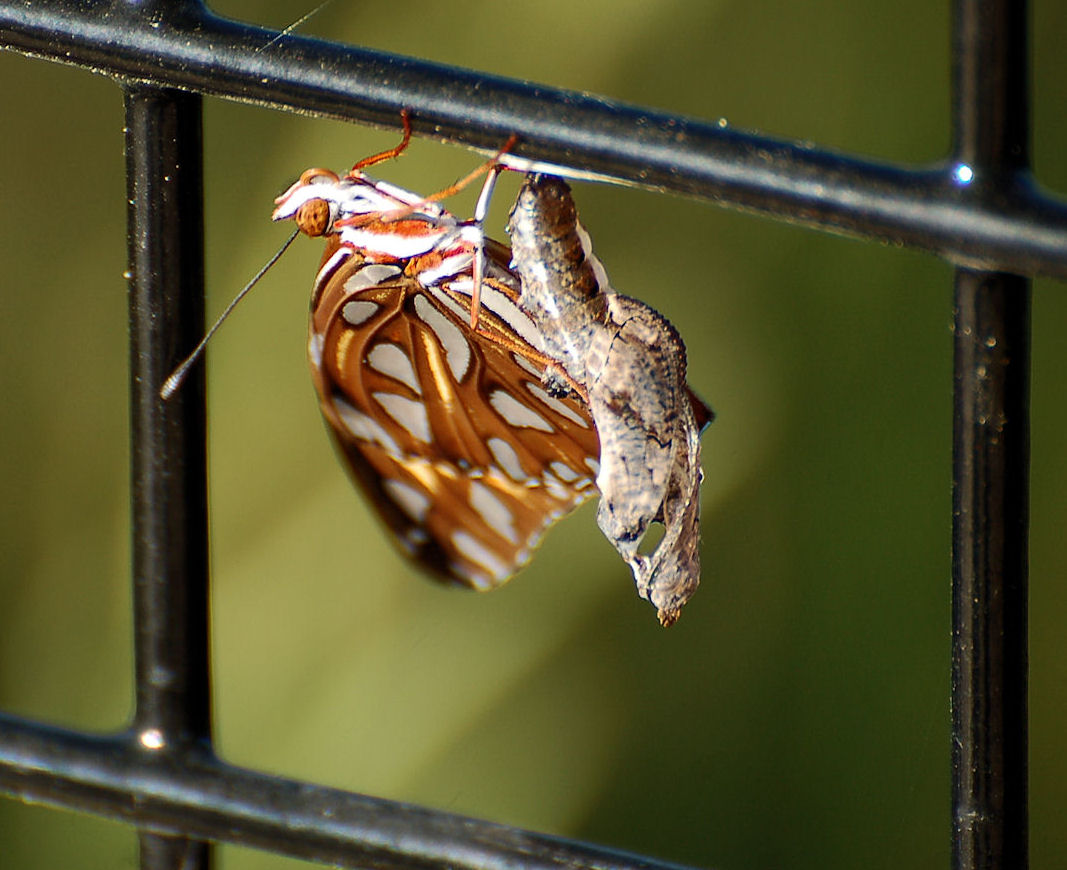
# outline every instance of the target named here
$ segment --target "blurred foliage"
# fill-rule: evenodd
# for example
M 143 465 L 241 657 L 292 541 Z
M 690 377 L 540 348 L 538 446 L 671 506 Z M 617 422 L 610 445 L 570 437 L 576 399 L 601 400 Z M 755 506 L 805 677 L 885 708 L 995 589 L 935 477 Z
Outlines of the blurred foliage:
M 575 195 L 616 287 L 653 303 L 677 322 L 689 346 L 691 381 L 720 414 L 705 438 L 704 585 L 676 628 L 663 632 L 586 508 L 554 530 L 534 562 L 506 588 L 485 596 L 440 588 L 416 575 L 395 552 L 338 467 L 319 420 L 303 362 L 306 304 L 319 246 L 304 240 L 214 341 L 210 363 L 216 721 L 221 755 L 239 764 L 718 868 L 944 867 L 948 858 L 948 705 L 951 387 L 951 269 L 929 256 L 828 236 L 675 198 L 580 184 Z M 4 493 L 0 582 L 0 708 L 82 729 L 118 729 L 131 710 L 125 363 L 123 121 L 120 89 L 99 76 L 3 54 L 4 275 L 0 378 L 7 408 L 0 462 Z M 379 4 L 334 0 L 303 32 L 606 95 L 884 159 L 918 164 L 941 158 L 949 148 L 949 4 L 829 0 L 768 4 L 686 0 L 444 4 L 417 0 Z M 1038 281 L 1034 301 L 1031 714 L 1033 867 L 1053 867 L 1066 850 L 1067 765 L 1061 743 L 1067 715 L 1063 637 L 1067 470 L 1063 285 Z M 393 142 L 398 135 L 212 100 L 205 103 L 209 309 L 217 312 L 282 239 L 268 221 L 271 199 L 308 165 L 344 166 Z M 120 825 L 0 801 L 4 867 L 135 867 L 135 836 Z M 1067 190 L 1063 6 L 1035 3 L 1035 164 L 1044 184 Z M 477 160 L 466 151 L 419 141 L 380 174 L 415 190 L 438 190 Z M 281 28 L 307 12 L 313 0 L 226 0 L 219 12 Z M 223 868 L 295 866 L 271 855 L 221 848 Z M 500 234 L 512 187 L 503 190 L 490 225 Z

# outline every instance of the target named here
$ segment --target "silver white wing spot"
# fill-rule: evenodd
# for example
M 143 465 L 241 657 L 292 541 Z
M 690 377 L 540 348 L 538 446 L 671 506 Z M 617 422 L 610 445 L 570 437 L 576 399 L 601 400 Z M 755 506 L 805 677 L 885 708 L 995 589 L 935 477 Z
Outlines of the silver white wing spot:
M 511 395 L 501 390 L 494 390 L 490 396 L 490 402 L 494 408 L 508 424 L 516 427 L 531 428 L 551 433 L 555 431 L 553 426 L 541 416 L 518 401 Z
M 347 293 L 354 294 L 378 285 L 384 281 L 400 274 L 402 270 L 398 266 L 382 264 L 367 264 L 354 273 L 345 283 L 344 288 Z
M 428 444 L 431 440 L 431 433 L 430 424 L 426 407 L 421 401 L 406 398 L 394 393 L 374 392 L 373 397 L 385 410 L 394 421 L 405 429 L 414 437 Z
M 459 328 L 422 295 L 415 295 L 414 302 L 417 315 L 435 334 L 445 352 L 447 362 L 457 382 L 461 383 L 469 368 L 471 357 L 471 351 L 468 341 Z
M 531 361 L 525 357 L 518 354 L 512 353 L 511 355 L 515 363 L 539 380 L 541 379 L 542 373 L 539 369 L 535 367 Z
M 526 481 L 528 477 L 522 466 L 516 451 L 508 442 L 503 439 L 495 437 L 488 440 L 487 445 L 496 463 L 505 474 L 514 481 L 521 483 Z
M 489 488 L 479 481 L 473 481 L 470 485 L 470 504 L 492 530 L 512 544 L 518 544 L 518 535 L 514 524 L 515 518 L 512 512 Z
M 384 479 L 382 486 L 388 494 L 413 521 L 423 523 L 427 517 L 431 502 L 430 497 L 413 486 L 396 479 Z M 425 542 L 425 532 L 423 532 L 423 542 Z M 418 542 L 412 540 L 413 544 Z
M 567 486 L 555 477 L 547 474 L 544 478 L 544 486 L 546 491 L 555 499 L 562 502 L 570 502 L 574 500 Z
M 417 394 L 421 395 L 421 387 L 410 359 L 399 345 L 384 342 L 374 346 L 368 354 L 367 361 L 370 366 L 377 371 L 405 384 Z
M 408 529 L 404 536 L 404 540 L 412 545 L 414 549 L 425 545 L 429 540 L 429 536 L 426 530 L 420 527 L 413 527 Z
M 379 305 L 374 302 L 366 300 L 353 300 L 346 303 L 342 309 L 342 316 L 346 322 L 353 326 L 358 326 L 370 319 L 379 309 Z
M 393 458 L 398 458 L 401 454 L 399 447 L 383 426 L 357 409 L 341 397 L 335 396 L 333 402 L 342 422 L 351 435 L 358 440 L 370 441 L 376 443 L 388 452 Z
M 566 483 L 571 483 L 578 479 L 579 475 L 571 467 L 560 461 L 552 461 L 549 467 L 554 475 Z
M 440 288 L 432 285 L 425 289 L 443 306 L 449 310 L 462 322 L 468 322 L 470 315 L 469 308 L 466 308 Z M 449 290 L 455 290 L 457 283 L 461 285 L 465 282 L 459 281 L 453 281 L 448 284 Z M 472 283 L 468 281 L 467 284 Z
M 510 574 L 510 568 L 492 552 L 474 537 L 463 529 L 456 529 L 452 534 L 451 539 L 453 544 L 458 552 L 487 571 L 493 580 L 500 581 Z
M 309 336 L 308 347 L 308 357 L 315 369 L 321 369 L 322 365 L 322 355 L 324 344 L 324 335 L 317 333 L 313 333 Z
M 495 586 L 494 579 L 481 572 L 472 571 L 469 566 L 457 562 L 453 562 L 448 566 L 453 575 L 460 577 L 475 590 L 482 592 L 490 590 Z

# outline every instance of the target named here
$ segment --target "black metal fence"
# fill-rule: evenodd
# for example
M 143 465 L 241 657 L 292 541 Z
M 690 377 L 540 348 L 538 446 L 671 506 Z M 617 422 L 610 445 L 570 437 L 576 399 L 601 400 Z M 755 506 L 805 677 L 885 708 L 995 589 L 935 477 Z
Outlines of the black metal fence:
M 212 756 L 207 628 L 207 532 L 204 386 L 201 373 L 165 405 L 155 391 L 180 355 L 203 331 L 200 93 L 228 97 L 339 118 L 393 124 L 402 107 L 411 110 L 415 130 L 491 150 L 517 132 L 519 154 L 654 188 L 690 194 L 816 226 L 930 250 L 956 265 L 952 715 L 954 868 L 1027 866 L 1027 564 L 1029 275 L 1067 276 L 1067 206 L 1038 192 L 1028 175 L 1027 4 L 1002 0 L 956 0 L 954 12 L 954 149 L 945 164 L 920 171 L 868 163 L 583 96 L 300 37 L 289 37 L 269 53 L 257 51 L 272 33 L 214 17 L 195 0 L 148 0 L 142 3 L 41 0 L 0 6 L 0 45 L 110 74 L 126 87 L 132 404 L 136 713 L 131 732 L 103 738 L 70 732 L 0 714 L 0 790 L 8 794 L 130 822 L 141 831 L 142 867 L 204 866 L 208 840 L 244 844 L 326 862 L 375 868 L 666 867 L 662 863 L 425 809 L 271 777 L 233 767 Z

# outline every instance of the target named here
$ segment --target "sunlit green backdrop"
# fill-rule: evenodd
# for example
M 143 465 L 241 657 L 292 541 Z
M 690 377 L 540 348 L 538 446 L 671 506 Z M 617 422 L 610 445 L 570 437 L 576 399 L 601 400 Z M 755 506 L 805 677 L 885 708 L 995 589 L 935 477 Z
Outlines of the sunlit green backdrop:
M 720 414 L 704 438 L 704 584 L 675 629 L 661 630 L 586 507 L 554 530 L 534 562 L 506 588 L 485 596 L 434 586 L 399 558 L 336 462 L 320 421 L 304 361 L 306 306 L 320 245 L 303 239 L 216 339 L 210 361 L 215 719 L 221 755 L 241 765 L 708 866 L 728 868 L 944 868 L 949 842 L 948 695 L 950 534 L 951 268 L 928 255 L 832 237 L 682 199 L 581 184 L 575 197 L 617 288 L 646 300 L 675 320 L 688 344 L 692 384 Z M 0 708 L 82 729 L 119 729 L 131 711 L 122 99 L 114 83 L 85 73 L 4 53 L 0 60 L 2 235 L 2 565 L 0 569 Z M 949 3 L 821 0 L 769 3 L 626 0 L 516 2 L 334 1 L 304 32 L 591 92 L 889 160 L 924 163 L 945 155 L 949 139 Z M 1037 282 L 1034 301 L 1031 753 L 1033 867 L 1054 868 L 1067 852 L 1066 668 L 1063 639 L 1067 463 L 1065 394 L 1067 303 L 1063 284 Z M 209 310 L 216 313 L 282 240 L 268 221 L 272 198 L 308 166 L 346 167 L 398 135 L 212 100 L 205 103 Z M 15 868 L 133 868 L 136 838 L 125 826 L 0 800 L 0 865 Z M 1035 165 L 1046 185 L 1067 191 L 1065 7 L 1042 1 L 1035 8 Z M 470 152 L 421 140 L 380 174 L 418 191 L 438 190 L 478 162 Z M 315 0 L 226 0 L 219 11 L 281 28 L 306 13 Z M 296 865 L 263 853 L 220 848 L 226 870 Z M 498 197 L 491 230 L 500 235 L 514 180 Z

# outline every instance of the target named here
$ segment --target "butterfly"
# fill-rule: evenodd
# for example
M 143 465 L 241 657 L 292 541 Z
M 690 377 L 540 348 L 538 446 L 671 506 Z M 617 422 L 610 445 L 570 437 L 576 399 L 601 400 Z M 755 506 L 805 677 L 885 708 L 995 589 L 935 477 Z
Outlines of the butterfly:
M 343 176 L 322 168 L 309 170 L 276 200 L 273 220 L 293 220 L 304 234 L 325 239 L 326 247 L 312 290 L 307 351 L 313 380 L 327 427 L 355 482 L 369 498 L 402 551 L 439 578 L 479 589 L 497 587 L 527 562 L 549 525 L 595 494 L 600 442 L 581 390 L 573 384 L 549 392 L 542 380 L 549 365 L 540 331 L 518 305 L 521 282 L 509 266 L 509 249 L 483 236 L 480 217 L 462 221 L 436 202 L 365 174 L 364 168 L 397 155 L 406 146 L 410 130 L 405 116 L 405 138 L 398 147 L 361 161 Z

